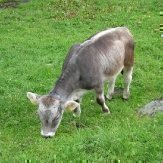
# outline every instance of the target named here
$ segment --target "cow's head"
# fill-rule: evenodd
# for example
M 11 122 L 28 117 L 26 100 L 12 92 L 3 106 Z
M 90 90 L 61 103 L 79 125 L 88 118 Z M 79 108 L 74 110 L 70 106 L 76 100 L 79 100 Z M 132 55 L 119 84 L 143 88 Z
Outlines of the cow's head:
M 45 95 L 41 96 L 37 94 L 29 92 L 27 92 L 27 96 L 28 98 L 33 104 L 38 105 L 38 113 L 41 123 L 41 135 L 45 137 L 52 137 L 54 136 L 57 129 L 59 125 L 62 118 L 63 113 L 65 108 L 70 108 L 68 109 L 73 110 L 78 107 L 79 104 L 73 101 L 61 102 L 63 101 L 59 100 L 53 96 L 51 95 Z

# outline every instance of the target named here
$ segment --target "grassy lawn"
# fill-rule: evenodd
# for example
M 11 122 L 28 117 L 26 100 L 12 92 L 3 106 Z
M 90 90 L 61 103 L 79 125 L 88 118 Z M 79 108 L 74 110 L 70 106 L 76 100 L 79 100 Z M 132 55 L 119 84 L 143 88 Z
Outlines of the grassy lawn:
M 15 8 L 10 8 L 0 9 L 0 162 L 8 162 L 8 160 L 28 160 L 45 162 L 54 160 L 66 162 L 72 160 L 88 160 L 98 162 L 106 160 L 130 160 L 151 162 L 163 160 L 163 116 L 160 112 L 154 117 L 138 117 L 137 110 L 142 106 L 154 99 L 163 98 L 163 55 L 161 49 L 161 42 L 159 30 L 161 5 L 161 0 L 150 0 L 146 1 L 128 0 L 123 1 L 115 0 L 58 0 L 34 0 L 27 3 L 21 3 Z M 82 104 L 82 113 L 80 118 L 74 118 L 71 113 L 65 113 L 60 126 L 54 138 L 50 139 L 45 139 L 40 136 L 40 123 L 36 113 L 37 109 L 26 99 L 26 92 L 30 91 L 42 94 L 46 94 L 52 89 L 55 82 L 59 76 L 64 59 L 69 48 L 72 44 L 84 41 L 87 38 L 98 31 L 114 26 L 126 26 L 130 29 L 134 36 L 136 44 L 134 73 L 131 88 L 131 98 L 127 101 L 123 101 L 121 96 L 117 96 L 111 101 L 106 103 L 110 108 L 112 114 L 109 116 L 104 116 L 95 101 L 95 96 L 92 92 L 84 96 Z M 124 87 L 121 74 L 116 83 L 116 87 Z

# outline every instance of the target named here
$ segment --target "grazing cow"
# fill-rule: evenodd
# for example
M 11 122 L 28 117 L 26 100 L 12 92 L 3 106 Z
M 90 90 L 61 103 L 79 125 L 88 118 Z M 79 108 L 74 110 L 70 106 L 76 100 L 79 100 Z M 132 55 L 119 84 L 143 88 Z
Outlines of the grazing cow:
M 124 80 L 124 87 L 123 98 L 126 99 L 129 97 L 129 88 L 132 78 L 132 74 L 134 59 L 134 42 L 131 34 L 126 27 L 118 27 L 116 28 L 110 28 L 98 33 L 91 37 L 83 43 L 74 45 L 71 47 L 63 65 L 62 72 L 58 80 L 55 85 L 54 89 L 47 95 L 40 96 L 34 93 L 28 92 L 27 95 L 31 102 L 39 106 L 38 112 L 40 120 L 42 125 L 41 134 L 45 137 L 50 137 L 54 136 L 62 118 L 63 113 L 65 109 L 71 110 L 75 115 L 79 116 L 81 112 L 79 103 L 80 99 L 87 90 L 94 90 L 96 94 L 97 98 L 97 103 L 102 106 L 102 111 L 106 113 L 110 113 L 109 109 L 105 103 L 104 92 L 103 88 L 104 86 L 104 81 L 109 81 L 109 89 L 106 97 L 111 100 L 114 92 L 115 81 L 118 74 L 123 70 Z

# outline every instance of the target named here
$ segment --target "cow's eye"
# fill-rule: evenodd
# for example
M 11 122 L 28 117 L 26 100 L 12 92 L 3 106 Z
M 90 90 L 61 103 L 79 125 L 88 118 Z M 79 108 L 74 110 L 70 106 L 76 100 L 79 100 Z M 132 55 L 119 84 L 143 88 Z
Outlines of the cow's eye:
M 48 120 L 46 120 L 45 123 L 48 124 Z

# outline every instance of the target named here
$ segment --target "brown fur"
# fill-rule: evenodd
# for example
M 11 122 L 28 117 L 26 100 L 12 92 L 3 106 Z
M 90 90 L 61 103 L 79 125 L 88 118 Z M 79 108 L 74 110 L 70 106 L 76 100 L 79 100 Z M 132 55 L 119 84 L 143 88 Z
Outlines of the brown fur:
M 127 67 L 132 67 L 134 63 L 134 44 L 131 40 L 131 42 L 129 42 L 126 44 L 125 51 L 125 56 L 124 65 L 127 69 Z
M 53 105 L 56 100 L 53 96 L 44 96 L 46 97 L 42 97 L 42 103 L 47 107 L 49 107 Z

